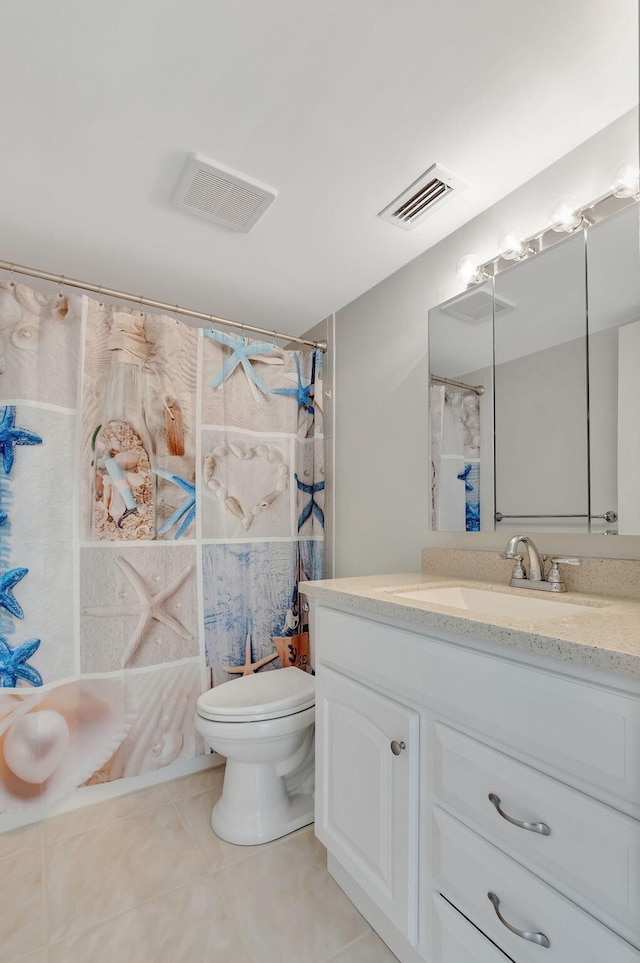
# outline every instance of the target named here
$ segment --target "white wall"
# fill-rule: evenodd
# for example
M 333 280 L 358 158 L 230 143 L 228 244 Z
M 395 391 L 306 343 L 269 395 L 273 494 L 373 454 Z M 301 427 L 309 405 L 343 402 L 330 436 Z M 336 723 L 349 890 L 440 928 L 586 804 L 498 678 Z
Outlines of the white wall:
M 586 203 L 607 192 L 613 172 L 622 161 L 638 159 L 638 114 L 633 110 L 418 258 L 336 313 L 336 425 L 335 434 L 336 576 L 419 570 L 421 548 L 427 545 L 501 549 L 509 533 L 447 535 L 428 532 L 427 366 L 427 316 L 429 308 L 458 293 L 461 289 L 454 272 L 459 258 L 472 251 L 485 261 L 496 255 L 498 238 L 516 224 L 529 236 L 545 227 L 549 209 L 560 195 L 574 192 Z M 538 538 L 542 550 L 620 557 L 638 557 L 640 544 L 636 539 L 557 535 Z

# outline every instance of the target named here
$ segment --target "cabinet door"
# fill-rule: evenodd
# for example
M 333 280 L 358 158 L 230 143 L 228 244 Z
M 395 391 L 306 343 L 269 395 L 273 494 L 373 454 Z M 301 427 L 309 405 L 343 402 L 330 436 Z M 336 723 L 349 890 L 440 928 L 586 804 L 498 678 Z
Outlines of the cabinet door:
M 331 670 L 321 667 L 317 677 L 316 700 L 317 745 L 316 754 L 316 833 L 330 852 L 409 941 L 414 945 L 417 941 L 418 877 L 418 814 L 419 714 Z

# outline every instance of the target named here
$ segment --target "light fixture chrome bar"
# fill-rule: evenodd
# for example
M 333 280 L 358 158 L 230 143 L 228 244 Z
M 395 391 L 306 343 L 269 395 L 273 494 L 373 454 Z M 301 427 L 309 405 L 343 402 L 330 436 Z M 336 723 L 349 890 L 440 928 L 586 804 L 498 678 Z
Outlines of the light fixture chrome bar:
M 266 337 L 309 346 L 323 351 L 327 351 L 327 340 L 314 341 L 219 317 L 165 302 L 140 296 L 106 287 L 2 260 L 0 260 L 0 269 L 15 274 L 38 278 L 65 286 L 96 293 L 102 296 L 146 306 L 170 313 L 205 321 L 209 324 L 216 324 L 258 334 Z
M 612 191 L 609 191 L 582 207 L 580 211 L 582 218 L 576 230 L 591 226 L 639 201 L 636 196 L 621 197 Z M 548 226 L 523 240 L 523 245 L 527 253 L 517 260 L 519 261 L 543 251 L 565 238 L 568 233 L 558 233 Z M 476 276 L 465 282 L 468 290 L 489 277 L 494 277 L 513 265 L 514 261 L 504 257 L 499 254 L 485 262 L 477 264 Z M 463 257 L 458 263 L 458 267 L 465 261 L 467 257 Z
M 600 515 L 574 514 L 531 514 L 505 515 L 500 512 L 495 512 L 495 518 L 496 522 L 500 522 L 506 519 L 530 519 L 563 518 L 568 518 L 583 519 L 581 518 L 601 519 L 611 523 L 617 521 L 618 517 L 617 513 L 613 511 L 608 511 Z
M 430 380 L 438 383 L 456 387 L 473 392 L 479 396 L 483 395 L 485 392 L 485 387 L 481 385 L 472 386 L 462 382 L 441 377 L 431 373 Z

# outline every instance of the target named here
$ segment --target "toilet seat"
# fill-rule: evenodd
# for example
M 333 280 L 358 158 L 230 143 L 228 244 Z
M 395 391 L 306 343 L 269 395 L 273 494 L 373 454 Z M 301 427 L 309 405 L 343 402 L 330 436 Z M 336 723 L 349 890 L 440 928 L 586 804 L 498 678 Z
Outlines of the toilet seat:
M 315 705 L 315 678 L 299 668 L 292 666 L 277 670 L 268 670 L 258 674 L 249 675 L 215 687 L 199 697 L 197 701 L 197 713 L 201 718 L 221 722 L 251 722 L 282 718 L 305 710 Z

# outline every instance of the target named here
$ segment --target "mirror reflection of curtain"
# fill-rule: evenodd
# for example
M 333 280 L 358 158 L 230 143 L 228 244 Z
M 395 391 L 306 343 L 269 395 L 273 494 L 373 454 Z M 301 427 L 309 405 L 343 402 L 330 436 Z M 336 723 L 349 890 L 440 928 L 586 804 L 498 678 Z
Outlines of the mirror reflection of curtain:
M 480 532 L 480 426 L 479 397 L 474 393 L 455 389 L 447 386 L 433 385 L 430 390 L 432 484 L 432 530 L 439 530 Z

